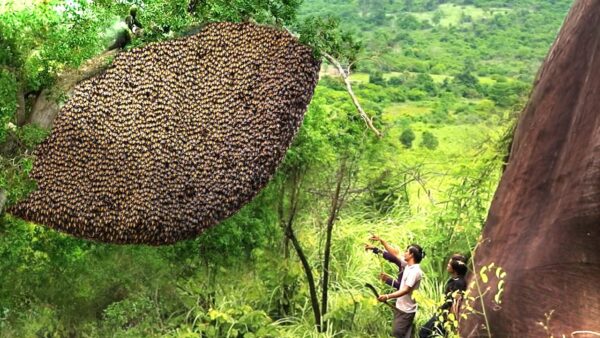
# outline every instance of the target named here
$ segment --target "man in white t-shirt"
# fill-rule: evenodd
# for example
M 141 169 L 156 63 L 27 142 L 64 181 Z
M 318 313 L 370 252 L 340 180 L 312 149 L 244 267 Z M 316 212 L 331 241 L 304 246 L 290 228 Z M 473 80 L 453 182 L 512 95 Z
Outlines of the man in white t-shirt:
M 423 250 L 419 245 L 411 244 L 407 248 L 403 255 L 400 259 L 407 263 L 406 265 L 398 291 L 388 294 L 384 294 L 378 297 L 378 300 L 384 302 L 390 299 L 396 298 L 396 309 L 399 310 L 394 312 L 394 317 L 392 331 L 392 336 L 398 338 L 410 337 L 412 326 L 417 309 L 417 305 L 412 296 L 412 292 L 419 288 L 420 282 L 422 278 L 423 274 L 419 264 L 424 256 Z

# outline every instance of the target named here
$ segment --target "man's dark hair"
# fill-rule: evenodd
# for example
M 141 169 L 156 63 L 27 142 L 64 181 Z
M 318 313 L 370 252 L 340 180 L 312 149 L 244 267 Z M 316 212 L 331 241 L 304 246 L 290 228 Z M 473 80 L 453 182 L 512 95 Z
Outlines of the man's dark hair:
M 416 263 L 420 263 L 423 258 L 425 257 L 425 253 L 422 247 L 416 244 L 412 244 L 407 247 L 407 250 L 412 254 L 414 258 Z
M 467 258 L 465 256 L 461 254 L 456 253 L 452 255 L 451 258 L 452 261 L 460 261 L 464 263 L 467 263 Z
M 454 272 L 455 272 L 460 276 L 464 277 L 466 275 L 467 271 L 467 267 L 466 263 L 463 262 L 458 260 L 452 260 L 450 264 Z
M 466 274 L 468 269 L 466 264 L 467 260 L 466 257 L 460 254 L 453 254 L 450 261 L 450 266 L 452 267 L 453 271 L 457 273 L 459 276 L 464 277 Z

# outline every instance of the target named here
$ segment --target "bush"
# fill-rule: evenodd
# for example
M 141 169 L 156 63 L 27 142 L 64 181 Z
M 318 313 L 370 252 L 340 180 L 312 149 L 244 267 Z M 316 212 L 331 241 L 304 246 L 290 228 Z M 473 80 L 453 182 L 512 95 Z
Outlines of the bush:
M 28 149 L 32 150 L 39 144 L 49 135 L 49 132 L 50 131 L 35 125 L 29 124 L 18 129 L 17 135 L 21 143 Z
M 420 73 L 426 73 L 429 71 L 430 67 L 429 63 L 421 61 L 416 61 L 416 60 L 411 62 L 411 63 L 407 65 L 407 70 L 411 72 Z
M 448 124 L 454 122 L 450 115 L 448 113 L 448 109 L 440 106 L 441 107 L 437 107 L 431 111 L 428 115 L 423 116 L 420 120 L 420 121 L 431 124 Z
M 406 129 L 405 129 L 400 136 L 400 142 L 407 148 L 411 148 L 412 146 L 412 142 L 414 141 L 415 137 L 415 135 L 412 129 L 410 128 Z
M 152 300 L 144 296 L 139 297 L 130 297 L 123 300 L 110 304 L 104 311 L 104 324 L 107 330 L 112 332 L 113 335 L 121 330 L 130 331 L 129 334 L 135 333 L 135 335 L 146 336 L 153 334 L 153 326 L 156 319 L 151 314 L 155 313 L 155 309 Z
M 321 85 L 331 89 L 338 90 L 345 90 L 345 85 L 340 77 L 336 77 L 325 75 L 319 80 L 319 85 Z
M 386 85 L 386 82 L 383 76 L 383 73 L 379 71 L 374 71 L 376 72 L 369 73 L 369 83 L 377 85 L 384 86 Z
M 406 82 L 406 78 L 401 76 L 393 76 L 388 79 L 387 84 L 391 86 L 399 86 L 405 83 Z
M 359 98 L 378 103 L 384 102 L 384 101 L 388 100 L 387 94 L 384 87 L 377 85 L 368 83 L 370 84 L 363 84 L 359 85 L 356 91 Z
M 439 75 L 444 74 L 448 72 L 448 69 L 446 65 L 437 63 L 439 64 L 437 64 L 433 65 L 430 71 L 431 74 L 435 74 Z
M 412 101 L 420 101 L 424 99 L 427 95 L 428 94 L 424 91 L 416 88 L 412 88 L 408 93 L 408 98 Z
M 405 102 L 407 98 L 407 96 L 406 92 L 403 88 L 399 87 L 393 87 L 395 88 L 390 88 L 386 91 L 389 98 L 391 102 Z
M 403 29 L 410 30 L 416 30 L 421 28 L 421 24 L 418 19 L 414 16 L 410 14 L 404 14 L 406 15 L 402 15 L 397 18 L 397 23 L 398 27 Z
M 420 145 L 422 147 L 432 150 L 434 150 L 438 147 L 439 143 L 437 137 L 432 133 L 428 131 L 424 131 L 422 134 L 422 139 Z

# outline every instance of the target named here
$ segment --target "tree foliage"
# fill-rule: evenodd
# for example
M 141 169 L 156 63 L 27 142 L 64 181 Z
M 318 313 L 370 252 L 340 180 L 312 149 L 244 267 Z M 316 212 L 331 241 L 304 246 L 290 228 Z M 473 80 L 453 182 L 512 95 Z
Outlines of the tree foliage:
M 400 138 L 400 142 L 407 148 L 411 148 L 412 144 L 416 137 L 414 132 L 411 128 L 407 128 L 401 133 Z
M 435 150 L 438 146 L 439 142 L 437 138 L 434 134 L 429 131 L 423 131 L 420 146 L 424 147 L 431 150 Z

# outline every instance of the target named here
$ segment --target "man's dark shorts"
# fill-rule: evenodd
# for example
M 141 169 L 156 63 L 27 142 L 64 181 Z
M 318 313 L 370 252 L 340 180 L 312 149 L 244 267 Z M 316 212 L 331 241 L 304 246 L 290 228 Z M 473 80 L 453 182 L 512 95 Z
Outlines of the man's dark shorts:
M 396 338 L 401 338 L 410 337 L 411 330 L 413 321 L 415 317 L 415 313 L 406 313 L 399 310 L 394 311 L 394 318 L 392 327 L 392 331 L 391 335 Z

